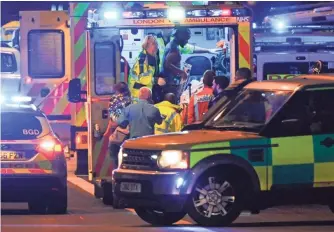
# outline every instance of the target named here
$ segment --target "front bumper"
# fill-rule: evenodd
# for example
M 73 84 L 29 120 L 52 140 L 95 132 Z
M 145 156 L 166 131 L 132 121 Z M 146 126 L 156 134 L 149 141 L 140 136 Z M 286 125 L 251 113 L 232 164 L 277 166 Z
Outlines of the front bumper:
M 142 207 L 162 210 L 168 212 L 178 212 L 182 211 L 188 198 L 188 194 L 184 190 L 189 176 L 188 171 L 178 172 L 168 172 L 146 171 L 140 171 L 121 169 L 116 169 L 113 174 L 113 187 L 114 199 L 118 208 L 133 208 Z M 120 188 L 122 182 L 139 183 L 141 184 L 141 193 L 134 193 L 122 192 Z M 184 181 L 180 186 L 180 177 Z
M 66 194 L 67 188 L 67 183 L 66 176 L 48 175 L 24 175 L 15 174 L 11 175 L 1 175 L 1 202 L 27 202 L 31 200 L 47 197 L 53 195 L 61 195 Z

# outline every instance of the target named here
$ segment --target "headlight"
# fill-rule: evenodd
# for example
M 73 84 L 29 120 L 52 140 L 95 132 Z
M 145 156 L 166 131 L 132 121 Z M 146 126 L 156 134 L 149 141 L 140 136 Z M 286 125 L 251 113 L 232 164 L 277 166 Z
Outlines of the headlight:
M 161 155 L 158 161 L 158 163 L 161 168 L 178 169 L 187 169 L 188 167 L 188 158 L 189 156 L 187 152 L 185 152 L 178 150 L 165 150 L 167 151 L 162 151 Z
M 123 153 L 123 148 L 121 147 L 118 154 L 118 169 L 120 167 L 122 163 Z

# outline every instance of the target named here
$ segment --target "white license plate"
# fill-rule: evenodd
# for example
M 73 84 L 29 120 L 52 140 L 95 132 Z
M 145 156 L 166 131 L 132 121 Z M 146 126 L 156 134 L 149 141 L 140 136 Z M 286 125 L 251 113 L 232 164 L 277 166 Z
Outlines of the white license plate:
M 0 154 L 1 160 L 23 160 L 24 158 L 24 152 L 7 151 L 1 151 Z
M 136 193 L 140 193 L 141 191 L 141 184 L 137 183 L 121 182 L 120 189 L 121 192 L 127 192 Z

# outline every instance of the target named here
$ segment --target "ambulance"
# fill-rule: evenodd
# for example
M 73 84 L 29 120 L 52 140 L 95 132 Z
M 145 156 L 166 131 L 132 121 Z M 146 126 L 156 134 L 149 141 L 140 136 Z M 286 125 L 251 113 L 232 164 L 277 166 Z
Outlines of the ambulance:
M 198 44 L 207 48 L 215 47 L 216 42 L 226 38 L 229 45 L 229 73 L 233 80 L 235 72 L 239 67 L 252 68 L 252 41 L 251 30 L 252 14 L 250 10 L 239 3 L 233 2 L 224 3 L 220 2 L 205 3 L 199 2 L 161 2 L 154 4 L 146 4 L 142 2 L 76 2 L 70 4 L 70 25 L 72 49 L 71 53 L 72 61 L 72 79 L 69 84 L 68 98 L 72 106 L 72 129 L 71 133 L 76 135 L 75 147 L 88 149 L 89 178 L 95 185 L 95 197 L 103 197 L 105 203 L 111 203 L 111 178 L 113 169 L 108 148 L 108 136 L 102 136 L 107 128 L 109 118 L 108 111 L 108 104 L 110 97 L 114 92 L 113 87 L 117 82 L 127 81 L 127 72 L 141 46 L 141 38 L 145 35 L 165 29 L 171 29 L 177 26 L 186 26 L 193 32 L 189 43 L 199 43 L 195 40 L 202 36 L 208 31 L 207 44 Z M 128 41 L 132 38 L 132 43 Z
M 334 73 L 334 27 L 332 26 L 334 22 L 334 4 L 330 2 L 327 3 L 321 3 L 298 6 L 294 6 L 274 8 L 270 10 L 270 15 L 264 19 L 263 26 L 257 27 L 254 25 L 254 51 L 253 55 L 254 67 L 254 77 L 260 81 L 264 80 L 283 79 L 291 78 L 297 75 L 309 73 L 313 65 L 320 59 L 324 65 L 323 70 L 326 73 Z

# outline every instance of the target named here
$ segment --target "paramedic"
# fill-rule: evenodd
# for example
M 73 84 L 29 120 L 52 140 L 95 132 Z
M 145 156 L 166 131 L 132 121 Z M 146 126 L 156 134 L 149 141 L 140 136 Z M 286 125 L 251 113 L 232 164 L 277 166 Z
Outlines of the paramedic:
M 131 94 L 133 102 L 137 102 L 138 100 L 139 89 L 142 87 L 146 87 L 151 90 L 153 86 L 154 82 L 154 78 L 156 75 L 157 70 L 158 72 L 157 55 L 156 57 L 158 46 L 156 40 L 153 36 L 149 35 L 145 37 L 142 47 L 142 50 L 138 56 L 133 67 L 132 67 L 130 71 L 128 80 L 128 84 Z
M 187 123 L 190 124 L 196 122 L 202 121 L 204 114 L 208 111 L 209 105 L 209 103 L 213 97 L 213 91 L 212 87 L 215 74 L 212 70 L 208 70 L 204 73 L 203 80 L 204 88 L 199 92 L 194 94 L 190 99 L 188 110 L 188 115 Z
M 156 123 L 155 128 L 155 134 L 160 134 L 172 132 L 176 132 L 181 131 L 182 127 L 182 122 L 180 113 L 181 109 L 180 106 L 176 105 L 177 100 L 175 94 L 171 93 L 167 93 L 165 96 L 164 101 L 161 102 L 155 105 L 159 110 L 161 114 L 164 119 L 162 123 L 163 124 L 157 125 Z

